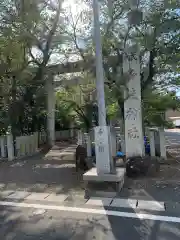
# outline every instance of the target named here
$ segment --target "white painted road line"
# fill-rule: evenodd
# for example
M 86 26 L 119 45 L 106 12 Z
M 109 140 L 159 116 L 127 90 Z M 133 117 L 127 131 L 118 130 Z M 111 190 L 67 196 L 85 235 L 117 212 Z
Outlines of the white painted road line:
M 134 219 L 147 220 L 160 221 L 176 223 L 180 223 L 180 217 L 165 216 L 146 214 L 138 213 L 134 213 L 124 212 L 114 211 L 102 209 L 79 208 L 75 207 L 59 206 L 50 205 L 32 204 L 22 203 L 8 202 L 0 201 L 0 206 L 4 206 L 22 208 L 29 208 L 40 209 L 49 210 L 62 211 L 78 213 L 84 213 L 100 215 L 116 216 L 117 217 L 130 218 Z
M 113 199 L 111 198 L 103 198 L 93 197 L 95 198 L 91 198 L 84 204 L 88 205 L 97 206 L 109 206 Z
M 144 210 L 155 211 L 165 211 L 164 204 L 164 202 L 150 201 L 142 200 L 138 200 L 137 210 L 138 209 Z
M 123 199 L 115 198 L 111 204 L 110 206 L 114 207 L 129 208 L 136 208 L 137 202 L 137 200 L 135 199 Z

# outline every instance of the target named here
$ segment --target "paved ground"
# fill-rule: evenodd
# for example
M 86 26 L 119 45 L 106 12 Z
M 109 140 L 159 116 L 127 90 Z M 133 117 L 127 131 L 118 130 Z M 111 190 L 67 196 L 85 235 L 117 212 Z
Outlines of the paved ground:
M 167 143 L 168 144 L 175 145 L 173 144 L 177 145 L 175 144 L 180 144 L 180 133 L 179 129 L 175 131 L 174 129 L 174 131 L 170 130 L 166 130 L 165 135 L 166 135 Z
M 59 145 L 55 145 L 53 150 L 44 155 L 43 154 L 27 160 L 28 161 L 21 161 L 5 162 L 1 163 L 0 172 L 0 188 L 4 190 L 24 190 L 38 192 L 46 192 L 65 193 L 69 193 L 81 190 L 83 186 L 81 174 L 77 174 L 75 170 L 75 162 L 74 157 L 75 145 L 67 146 L 60 147 Z
M 28 161 L 5 162 L 0 164 L 0 190 L 3 191 L 8 190 L 32 192 L 45 193 L 64 194 L 76 198 L 77 196 L 84 197 L 84 184 L 82 180 L 82 174 L 81 172 L 77 174 L 75 170 L 75 158 L 74 160 L 75 145 L 67 146 L 60 146 L 57 144 L 53 149 L 53 150 L 44 155 L 43 154 L 27 160 Z M 125 186 L 119 197 L 130 198 L 135 196 L 141 199 L 154 199 L 160 201 L 180 201 L 180 168 L 178 164 L 177 165 L 169 166 L 165 165 L 161 166 L 161 170 L 157 177 L 153 179 L 147 178 L 137 179 L 135 180 L 127 179 Z
M 143 239 L 150 240 L 176 240 L 180 239 L 180 218 L 166 217 L 159 215 L 145 214 L 143 213 L 139 214 L 134 212 L 110 211 L 106 210 L 89 208 L 84 212 L 73 208 L 59 209 L 47 209 L 44 205 L 35 209 L 29 205 L 26 207 L 15 207 L 7 206 L 0 207 L 0 239 L 7 240 L 60 240 L 90 240 L 94 239 L 101 240 L 118 240 L 122 239 L 135 240 Z
M 176 161 L 180 161 L 180 129 L 173 129 L 171 130 L 166 130 L 165 132 L 166 142 L 168 154 L 168 156 Z
M 74 157 L 75 145 L 67 146 L 59 146 L 58 144 L 47 154 L 37 156 L 26 161 L 7 162 L 1 163 L 0 172 L 0 239 L 7 240 L 33 240 L 37 239 L 60 240 L 89 240 L 93 239 L 104 240 L 117 240 L 121 239 L 136 240 L 142 239 L 153 240 L 175 240 L 180 238 L 180 182 L 173 180 L 171 174 L 167 174 L 170 179 L 163 179 L 167 172 L 171 172 L 171 169 L 161 168 L 166 172 L 155 179 L 141 179 L 133 180 L 127 179 L 124 189 L 119 195 L 113 198 L 84 199 L 84 188 L 82 178 L 82 173 L 77 174 L 75 170 L 75 164 Z

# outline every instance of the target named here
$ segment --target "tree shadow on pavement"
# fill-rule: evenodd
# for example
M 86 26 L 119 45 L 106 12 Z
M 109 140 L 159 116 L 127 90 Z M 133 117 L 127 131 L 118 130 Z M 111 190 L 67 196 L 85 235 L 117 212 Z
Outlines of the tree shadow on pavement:
M 75 160 L 71 154 L 71 159 L 66 158 L 62 159 L 58 156 L 54 159 L 45 158 L 44 154 L 40 157 L 31 159 L 27 161 L 26 160 L 20 161 L 7 162 L 1 164 L 0 173 L 0 186 L 1 190 L 22 190 L 38 192 L 47 192 L 51 191 L 53 192 L 66 194 L 72 191 L 78 191 L 83 190 L 82 173 L 77 173 L 75 167 Z
M 123 239 L 134 240 L 161 240 L 159 239 L 168 240 L 176 240 L 180 239 L 180 232 L 179 228 L 180 224 L 179 223 L 163 222 L 144 219 L 140 219 L 137 214 L 137 218 L 117 217 L 108 215 L 108 220 L 112 230 L 113 235 L 115 240 Z M 136 214 L 136 212 L 132 212 Z
M 143 220 L 126 218 L 122 218 L 111 216 L 98 215 L 84 214 L 76 212 L 71 212 L 49 211 L 30 208 L 20 208 L 4 207 L 0 206 L 0 239 L 7 240 L 79 240 L 118 240 L 122 239 L 135 240 L 176 240 L 180 239 L 180 235 L 179 224 L 174 224 L 165 222 L 161 222 L 149 220 Z
M 7 240 L 71 240 L 93 240 L 91 239 L 103 240 L 101 239 L 111 240 L 111 238 L 108 238 L 108 231 L 110 231 L 101 218 L 101 217 L 96 219 L 91 216 L 82 216 L 75 213 L 73 215 L 74 217 L 70 216 L 73 214 L 66 214 L 65 212 L 49 211 L 40 211 L 36 209 L 26 208 L 24 209 L 8 207 L 4 207 L 0 206 L 0 239 Z

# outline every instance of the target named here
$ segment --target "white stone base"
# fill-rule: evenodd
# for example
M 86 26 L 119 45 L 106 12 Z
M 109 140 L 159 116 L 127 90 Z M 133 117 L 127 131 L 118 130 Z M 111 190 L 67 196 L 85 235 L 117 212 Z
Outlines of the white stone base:
M 93 168 L 91 169 L 83 175 L 83 179 L 85 183 L 86 187 L 85 188 L 85 197 L 87 197 L 89 191 L 88 186 L 89 183 L 115 183 L 116 185 L 116 193 L 120 192 L 124 184 L 125 175 L 126 171 L 125 168 L 117 168 L 115 174 L 101 174 L 99 175 L 96 168 Z M 92 193 L 93 191 L 91 190 L 90 192 Z M 96 195 L 96 190 L 95 193 Z
M 90 169 L 87 173 L 83 174 L 83 179 L 84 181 L 88 181 L 105 182 L 118 182 L 122 180 L 123 178 L 124 180 L 125 172 L 125 168 L 118 168 L 116 169 L 116 173 L 114 174 L 99 174 L 97 173 L 97 169 L 95 168 Z

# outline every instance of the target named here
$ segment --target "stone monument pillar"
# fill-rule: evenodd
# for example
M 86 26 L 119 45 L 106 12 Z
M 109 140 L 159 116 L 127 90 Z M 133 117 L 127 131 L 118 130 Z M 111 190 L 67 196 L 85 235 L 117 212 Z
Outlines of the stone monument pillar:
M 110 129 L 106 124 L 106 109 L 105 102 L 104 81 L 104 71 L 103 67 L 102 48 L 101 38 L 100 25 L 100 11 L 99 1 L 97 0 L 93 0 L 93 4 L 94 26 L 94 40 L 95 44 L 96 62 L 96 88 L 97 92 L 98 114 L 98 118 L 99 126 L 95 128 L 95 143 L 96 161 L 97 173 L 100 174 L 104 174 L 111 173 L 112 160 L 110 142 Z
M 111 173 L 112 167 L 112 158 L 110 140 L 110 127 L 106 126 L 97 126 L 99 127 L 95 127 L 95 143 L 96 161 L 97 173 L 100 174 L 107 174 Z
M 124 108 L 125 130 L 125 137 L 126 153 L 126 157 L 141 156 L 145 155 L 144 154 L 144 141 L 142 127 L 142 121 L 141 100 L 141 95 L 140 74 L 140 67 L 139 56 L 140 55 L 136 54 L 133 56 L 129 57 L 128 55 L 124 54 L 123 65 L 123 71 L 126 76 L 130 75 L 130 78 L 127 82 L 127 90 L 125 90 L 125 97 Z

